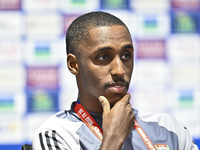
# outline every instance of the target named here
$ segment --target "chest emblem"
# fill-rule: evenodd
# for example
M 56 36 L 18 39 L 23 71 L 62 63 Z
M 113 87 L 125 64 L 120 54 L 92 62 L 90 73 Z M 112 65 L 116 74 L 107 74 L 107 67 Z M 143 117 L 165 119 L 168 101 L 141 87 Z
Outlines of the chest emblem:
M 154 146 L 158 149 L 156 150 L 170 150 L 170 148 L 165 144 L 157 144 Z

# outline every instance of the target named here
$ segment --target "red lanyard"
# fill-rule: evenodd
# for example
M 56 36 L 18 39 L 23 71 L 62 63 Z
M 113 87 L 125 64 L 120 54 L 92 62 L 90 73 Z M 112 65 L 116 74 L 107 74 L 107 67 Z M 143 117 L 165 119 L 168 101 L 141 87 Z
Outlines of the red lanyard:
M 93 118 L 84 108 L 79 102 L 76 102 L 76 104 L 74 108 L 74 110 L 81 119 L 87 126 L 97 137 L 102 143 L 103 136 L 103 132 L 102 130 Z
M 134 127 L 142 139 L 148 149 L 149 150 L 157 150 L 151 141 L 145 133 L 141 127 L 136 120 L 134 120 L 135 122 Z
M 75 107 L 74 106 L 74 110 L 81 119 L 87 126 L 97 137 L 102 143 L 103 136 L 103 132 L 102 130 L 96 122 L 92 117 L 84 108 L 77 100 Z M 136 120 L 134 120 L 135 122 L 134 127 L 142 139 L 148 149 L 149 150 L 157 150 L 151 141 L 145 133 L 141 127 Z

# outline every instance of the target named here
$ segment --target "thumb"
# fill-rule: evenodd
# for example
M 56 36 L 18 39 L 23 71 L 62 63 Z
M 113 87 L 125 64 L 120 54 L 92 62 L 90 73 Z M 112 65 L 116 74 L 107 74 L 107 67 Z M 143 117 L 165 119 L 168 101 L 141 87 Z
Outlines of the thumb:
M 107 98 L 103 96 L 101 96 L 100 95 L 99 100 L 103 108 L 103 113 L 106 114 L 110 112 L 110 104 Z

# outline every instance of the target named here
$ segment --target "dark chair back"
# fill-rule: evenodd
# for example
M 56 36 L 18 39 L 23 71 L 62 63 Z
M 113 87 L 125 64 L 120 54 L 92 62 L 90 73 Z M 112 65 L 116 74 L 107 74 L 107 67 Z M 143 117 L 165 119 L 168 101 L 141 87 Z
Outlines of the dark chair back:
M 21 148 L 21 150 L 32 150 L 32 145 L 27 144 L 23 144 Z

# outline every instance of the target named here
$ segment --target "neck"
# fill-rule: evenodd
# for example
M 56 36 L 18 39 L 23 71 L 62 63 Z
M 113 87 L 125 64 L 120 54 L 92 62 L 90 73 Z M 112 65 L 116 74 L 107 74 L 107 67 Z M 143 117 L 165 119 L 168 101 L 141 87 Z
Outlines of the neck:
M 103 113 L 103 109 L 101 104 L 97 98 L 92 99 L 88 99 L 81 97 L 80 98 L 80 94 L 78 98 L 80 103 L 80 104 L 88 111 L 101 114 Z

